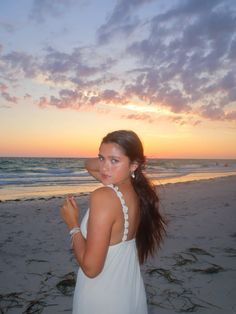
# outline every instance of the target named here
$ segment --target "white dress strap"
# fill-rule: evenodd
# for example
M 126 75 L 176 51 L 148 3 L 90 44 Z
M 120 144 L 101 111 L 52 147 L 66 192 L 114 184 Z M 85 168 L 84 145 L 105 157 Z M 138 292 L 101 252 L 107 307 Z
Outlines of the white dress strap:
M 128 207 L 126 205 L 125 201 L 123 197 L 123 194 L 119 191 L 118 187 L 111 184 L 107 185 L 107 186 L 112 188 L 115 192 L 120 200 L 122 206 L 122 210 L 124 215 L 124 231 L 122 239 L 122 242 L 126 241 L 128 236 L 128 229 L 129 225 L 128 216 Z

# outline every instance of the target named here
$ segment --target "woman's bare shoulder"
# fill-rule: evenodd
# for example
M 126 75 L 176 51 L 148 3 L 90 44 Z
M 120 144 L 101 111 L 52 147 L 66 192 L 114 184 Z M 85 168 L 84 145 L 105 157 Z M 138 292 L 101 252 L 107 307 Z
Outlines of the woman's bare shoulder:
M 116 197 L 115 193 L 111 188 L 107 187 L 101 187 L 92 192 L 90 198 L 90 202 L 89 206 L 90 210 L 90 217 L 94 220 L 103 220 L 104 222 L 112 224 L 116 218 L 116 210 L 113 209 L 119 209 L 119 201 Z
M 115 193 L 112 188 L 105 186 L 103 186 L 93 191 L 90 196 L 90 203 L 94 204 L 98 204 L 98 205 L 102 204 L 104 208 L 104 206 L 106 206 L 110 207 L 111 204 L 113 204 L 113 206 L 117 204 L 119 204 L 118 199 L 115 194 Z
M 93 191 L 90 196 L 92 198 L 99 198 L 106 197 L 110 198 L 111 197 L 113 198 L 115 194 L 114 193 L 113 189 L 107 186 L 104 186 L 100 187 Z

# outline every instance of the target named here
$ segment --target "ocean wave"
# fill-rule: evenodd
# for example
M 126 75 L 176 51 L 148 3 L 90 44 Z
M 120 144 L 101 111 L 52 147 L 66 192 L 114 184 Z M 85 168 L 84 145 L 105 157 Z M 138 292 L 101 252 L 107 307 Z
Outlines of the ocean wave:
M 76 184 L 86 184 L 94 181 L 93 179 L 84 168 L 84 158 L 0 158 L 0 186 L 31 186 L 67 185 Z M 176 177 L 180 176 L 189 175 L 190 173 L 219 172 L 225 172 L 236 171 L 236 160 L 228 160 L 176 159 L 148 159 L 145 171 L 148 176 L 155 179 Z

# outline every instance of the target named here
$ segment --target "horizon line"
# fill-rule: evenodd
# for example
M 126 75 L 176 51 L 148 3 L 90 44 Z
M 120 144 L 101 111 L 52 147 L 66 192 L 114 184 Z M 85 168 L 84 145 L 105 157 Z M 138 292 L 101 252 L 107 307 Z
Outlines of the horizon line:
M 38 158 L 53 159 L 57 158 L 58 159 L 79 159 L 96 158 L 96 156 L 94 155 L 92 156 L 0 156 L 0 158 Z M 165 159 L 184 159 L 203 160 L 236 160 L 236 157 L 152 157 L 144 156 L 148 159 L 160 159 L 158 160 Z

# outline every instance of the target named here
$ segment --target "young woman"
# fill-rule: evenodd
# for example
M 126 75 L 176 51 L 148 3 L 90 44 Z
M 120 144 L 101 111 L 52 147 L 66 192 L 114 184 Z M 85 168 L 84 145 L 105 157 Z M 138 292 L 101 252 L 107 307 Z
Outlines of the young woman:
M 140 264 L 159 247 L 165 232 L 165 222 L 159 211 L 158 195 L 143 173 L 145 160 L 142 143 L 137 135 L 133 131 L 120 130 L 108 134 L 103 139 L 100 146 L 98 158 L 90 159 L 86 162 L 86 168 L 90 174 L 104 185 L 91 193 L 89 208 L 83 219 L 80 228 L 78 220 L 79 209 L 73 197 L 67 197 L 61 210 L 61 215 L 70 231 L 74 253 L 80 267 L 78 273 L 73 304 L 73 314 L 147 314 L 147 304 L 144 286 L 140 271 Z

